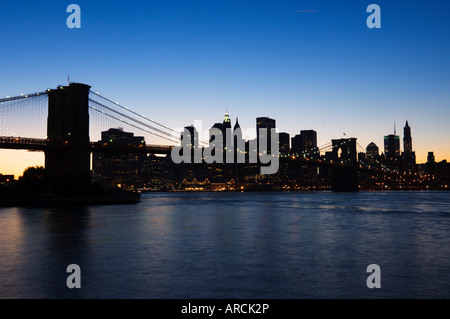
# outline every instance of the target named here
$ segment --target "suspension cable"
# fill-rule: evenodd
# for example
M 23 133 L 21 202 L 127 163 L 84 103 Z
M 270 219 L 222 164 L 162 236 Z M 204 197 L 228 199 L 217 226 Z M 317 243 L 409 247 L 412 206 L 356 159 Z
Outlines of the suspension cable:
M 173 140 L 169 138 L 150 131 L 143 128 L 137 126 L 131 123 L 129 123 L 121 119 L 109 114 L 103 112 L 91 106 L 89 106 L 89 108 L 104 115 L 121 122 L 148 133 L 159 137 L 167 140 L 174 143 L 179 143 L 179 141 L 177 140 Z
M 99 97 L 119 107 L 124 110 L 129 112 L 139 117 L 151 122 L 168 130 L 177 134 L 179 134 L 180 133 L 166 126 L 161 124 L 142 115 L 127 108 L 95 92 L 91 90 L 90 91 L 90 92 Z

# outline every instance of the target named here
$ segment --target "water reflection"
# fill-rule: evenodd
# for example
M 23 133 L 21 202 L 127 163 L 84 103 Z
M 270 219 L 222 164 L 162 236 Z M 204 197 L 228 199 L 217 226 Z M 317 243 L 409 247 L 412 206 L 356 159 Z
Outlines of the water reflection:
M 400 192 L 378 193 L 361 193 L 355 194 L 315 193 L 158 194 L 144 195 L 139 205 L 13 209 L 0 209 L 0 297 L 15 298 L 301 298 L 450 297 L 448 270 L 450 266 L 450 201 L 446 194 Z M 378 263 L 382 270 L 382 290 L 369 291 L 365 285 L 367 264 Z M 72 263 L 79 264 L 82 274 L 82 289 L 71 290 L 66 287 L 66 267 Z M 420 203 L 428 207 L 422 211 L 418 210 Z
M 86 252 L 89 248 L 86 239 L 86 234 L 89 224 L 89 209 L 85 207 L 66 207 L 49 209 L 35 208 L 22 208 L 2 209 L 0 213 L 2 224 L 2 231 L 0 236 L 1 254 L 0 265 L 2 281 L 0 296 L 12 297 L 19 297 L 32 295 L 39 298 L 67 296 L 67 288 L 60 283 L 65 283 L 67 265 L 71 263 L 84 264 L 86 259 Z

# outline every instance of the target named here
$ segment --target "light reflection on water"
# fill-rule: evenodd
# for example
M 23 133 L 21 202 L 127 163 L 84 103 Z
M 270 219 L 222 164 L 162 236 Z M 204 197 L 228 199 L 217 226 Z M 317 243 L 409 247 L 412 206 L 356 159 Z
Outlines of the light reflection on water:
M 318 193 L 196 193 L 146 194 L 138 205 L 46 208 L 0 208 L 0 298 L 450 298 L 450 197 L 447 192 L 363 192 L 354 194 Z M 82 274 L 82 289 L 71 290 L 66 287 L 66 266 L 73 263 L 79 264 Z M 382 288 L 374 290 L 366 287 L 366 267 L 373 263 L 379 264 L 382 272 Z

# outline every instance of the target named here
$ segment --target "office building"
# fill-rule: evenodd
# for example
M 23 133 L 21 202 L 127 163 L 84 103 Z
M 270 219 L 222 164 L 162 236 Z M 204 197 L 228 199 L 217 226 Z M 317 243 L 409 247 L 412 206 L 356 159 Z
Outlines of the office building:
M 404 145 L 404 153 L 409 154 L 407 153 L 412 153 L 412 144 L 411 129 L 409 126 L 408 122 L 407 120 L 404 129 L 404 135 L 403 139 Z
M 134 153 L 124 154 L 103 152 L 103 153 L 93 153 L 93 180 L 99 182 L 102 186 L 107 187 L 132 188 L 144 186 L 145 180 L 141 173 L 146 159 L 146 154 Z M 116 129 L 112 128 L 101 133 L 101 142 L 109 146 L 120 145 L 124 145 L 145 146 L 145 139 L 140 136 L 136 136 L 132 133 L 124 132 L 122 128 Z
M 394 134 L 390 134 L 386 136 L 384 136 L 384 152 L 385 156 L 387 159 L 391 159 L 396 158 L 400 156 L 400 139 L 398 135 Z
M 377 145 L 373 142 L 371 142 L 366 148 L 366 157 L 369 158 L 375 158 L 379 156 L 379 149 Z
M 272 147 L 271 142 L 272 131 L 271 130 L 276 128 L 276 122 L 275 120 L 268 117 L 257 117 L 256 120 L 257 138 L 257 142 L 258 152 L 262 154 L 271 154 Z M 260 141 L 260 137 L 267 140 L 267 149 L 265 150 L 261 150 L 259 142 Z M 261 131 L 260 133 L 260 129 L 265 129 L 266 131 L 265 133 Z
M 408 171 L 416 171 L 416 160 L 415 153 L 412 149 L 412 144 L 411 129 L 408 123 L 408 121 L 407 120 L 404 129 L 404 133 L 403 142 L 404 148 L 402 156 L 403 158 L 403 170 Z
M 312 158 L 317 159 L 321 156 L 317 147 L 317 132 L 314 130 L 301 130 L 299 135 L 295 135 L 291 140 L 291 153 L 296 155 L 301 156 L 312 159 Z
M 279 154 L 285 156 L 286 156 L 289 154 L 290 150 L 290 136 L 289 134 L 284 132 L 280 132 L 279 135 Z

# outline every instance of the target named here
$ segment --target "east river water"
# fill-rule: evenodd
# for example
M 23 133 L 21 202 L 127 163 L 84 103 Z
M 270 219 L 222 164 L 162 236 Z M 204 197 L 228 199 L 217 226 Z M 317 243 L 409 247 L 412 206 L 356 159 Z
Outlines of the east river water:
M 334 193 L 330 192 L 254 193 L 167 193 L 143 194 L 141 203 L 133 205 L 37 208 L 0 208 L 0 298 L 284 298 L 450 298 L 450 192 L 393 192 Z M 81 289 L 69 289 L 65 283 L 70 274 L 66 268 L 73 263 L 79 266 Z M 366 280 L 371 274 L 366 268 L 374 263 L 379 266 L 380 288 L 368 288 Z

